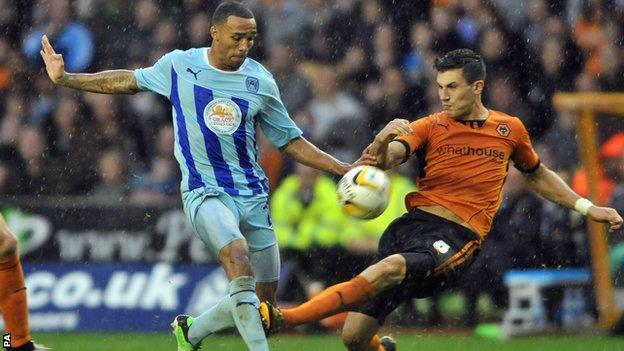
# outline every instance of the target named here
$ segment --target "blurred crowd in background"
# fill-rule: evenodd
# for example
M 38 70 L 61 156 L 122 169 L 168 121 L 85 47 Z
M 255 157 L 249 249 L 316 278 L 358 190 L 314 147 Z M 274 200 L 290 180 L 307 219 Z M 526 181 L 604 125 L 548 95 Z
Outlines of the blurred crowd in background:
M 264 64 L 274 75 L 289 113 L 310 140 L 344 161 L 353 162 L 379 129 L 396 117 L 412 120 L 440 110 L 432 62 L 439 53 L 466 46 L 481 53 L 488 70 L 484 99 L 487 106 L 520 117 L 528 128 L 543 163 L 560 173 L 581 195 L 588 195 L 587 184 L 579 163 L 573 113 L 553 110 L 552 97 L 555 91 L 624 91 L 624 0 L 489 0 L 246 0 L 258 20 L 259 36 L 250 56 Z M 169 50 L 210 46 L 210 19 L 218 0 L 48 0 L 26 1 L 0 0 L 0 195 L 5 196 L 81 196 L 104 202 L 128 202 L 144 205 L 179 204 L 179 171 L 172 152 L 175 139 L 167 99 L 151 93 L 123 96 L 85 94 L 53 86 L 46 74 L 39 55 L 41 34 L 46 34 L 65 61 L 67 72 L 93 72 L 107 69 L 148 67 Z M 284 287 L 309 279 L 329 283 L 345 278 L 367 262 L 385 225 L 404 211 L 402 196 L 415 188 L 415 162 L 408 163 L 392 175 L 394 192 L 391 207 L 380 219 L 366 223 L 345 218 L 337 206 L 334 178 L 297 165 L 260 138 L 261 162 L 271 181 L 273 218 L 279 241 L 294 277 Z M 505 189 L 505 198 L 482 256 L 463 285 L 478 293 L 487 287 L 495 300 L 504 305 L 505 292 L 499 273 L 510 267 L 587 266 L 589 261 L 586 233 L 580 216 L 541 200 L 525 186 L 520 174 L 512 170 Z M 602 166 L 601 201 L 624 211 L 624 119 L 599 115 L 599 138 Z M 335 257 L 321 266 L 310 264 L 320 257 Z

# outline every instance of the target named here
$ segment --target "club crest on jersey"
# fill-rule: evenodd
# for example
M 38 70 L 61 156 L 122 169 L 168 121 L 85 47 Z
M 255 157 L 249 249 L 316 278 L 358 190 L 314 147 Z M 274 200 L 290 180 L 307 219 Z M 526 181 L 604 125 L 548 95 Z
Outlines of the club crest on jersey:
M 504 123 L 500 123 L 496 128 L 496 130 L 501 136 L 506 137 L 510 134 L 510 129 L 508 125 Z
M 257 93 L 259 89 L 259 81 L 257 78 L 248 76 L 246 79 L 245 84 L 248 91 L 255 93 Z
M 242 114 L 239 106 L 229 99 L 225 98 L 217 98 L 209 103 L 204 110 L 204 121 L 210 130 L 217 134 L 225 134 L 232 135 L 238 128 L 242 119 Z

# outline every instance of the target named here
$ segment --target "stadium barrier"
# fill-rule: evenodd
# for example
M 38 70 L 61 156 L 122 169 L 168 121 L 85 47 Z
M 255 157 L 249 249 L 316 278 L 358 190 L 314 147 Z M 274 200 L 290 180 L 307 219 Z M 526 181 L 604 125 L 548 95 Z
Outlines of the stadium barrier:
M 177 313 L 200 314 L 226 295 L 228 282 L 224 272 L 209 255 L 203 243 L 194 236 L 183 212 L 175 207 L 108 206 L 94 203 L 40 201 L 5 204 L 2 210 L 10 226 L 20 239 L 31 317 L 31 329 L 38 331 L 164 331 Z

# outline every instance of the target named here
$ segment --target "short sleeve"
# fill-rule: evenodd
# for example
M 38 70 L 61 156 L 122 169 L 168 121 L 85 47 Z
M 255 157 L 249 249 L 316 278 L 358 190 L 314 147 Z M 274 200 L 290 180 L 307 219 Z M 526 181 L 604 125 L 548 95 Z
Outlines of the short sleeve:
M 134 70 L 134 74 L 137 80 L 138 87 L 143 90 L 148 90 L 167 97 L 171 94 L 172 59 L 174 52 L 170 53 L 166 54 L 162 57 L 151 67 L 145 68 L 141 68 Z
M 408 151 L 409 155 L 413 154 L 415 151 L 427 142 L 429 136 L 431 123 L 431 117 L 424 117 L 426 118 L 421 118 L 410 123 L 410 126 L 412 130 L 410 134 L 397 137 L 395 140 L 404 143 L 408 147 Z
M 283 147 L 292 140 L 301 136 L 302 132 L 290 117 L 280 97 L 277 86 L 273 80 L 270 80 L 269 94 L 265 98 L 265 103 L 260 112 L 261 116 L 259 123 L 262 130 L 267 139 L 275 146 L 279 148 Z
M 526 173 L 530 173 L 536 170 L 540 163 L 539 158 L 532 146 L 529 134 L 525 127 L 520 120 L 517 120 L 516 127 L 513 128 L 518 130 L 519 135 L 516 146 L 512 155 L 512 159 L 516 168 L 522 172 Z

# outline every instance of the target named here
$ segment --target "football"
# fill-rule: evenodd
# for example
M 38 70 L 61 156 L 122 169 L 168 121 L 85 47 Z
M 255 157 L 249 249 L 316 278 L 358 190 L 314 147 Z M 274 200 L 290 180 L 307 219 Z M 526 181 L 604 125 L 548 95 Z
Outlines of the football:
M 388 175 L 381 169 L 371 166 L 359 166 L 350 170 L 343 176 L 339 182 L 337 192 L 340 203 L 344 212 L 351 216 L 362 219 L 371 219 L 380 216 L 386 208 L 388 204 L 390 193 L 390 181 Z

